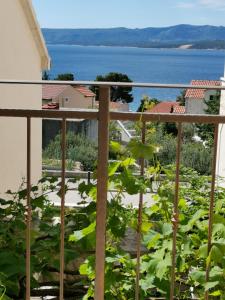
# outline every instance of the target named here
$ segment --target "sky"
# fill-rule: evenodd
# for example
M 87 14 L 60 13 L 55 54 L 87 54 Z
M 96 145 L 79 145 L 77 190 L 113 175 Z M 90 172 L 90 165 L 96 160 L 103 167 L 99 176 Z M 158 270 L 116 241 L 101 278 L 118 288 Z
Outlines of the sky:
M 180 24 L 207 25 L 225 26 L 225 0 L 33 0 L 34 7 L 40 24 L 42 28 L 100 28 L 123 27 L 133 28 L 156 27 L 163 27 Z

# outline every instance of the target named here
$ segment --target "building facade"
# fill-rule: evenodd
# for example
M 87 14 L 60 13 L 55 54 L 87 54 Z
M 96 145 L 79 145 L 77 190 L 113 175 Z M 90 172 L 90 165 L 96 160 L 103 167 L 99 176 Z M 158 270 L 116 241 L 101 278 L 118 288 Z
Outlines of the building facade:
M 187 89 L 185 96 L 185 112 L 188 114 L 205 114 L 205 110 L 207 107 L 205 101 L 213 100 L 213 96 L 214 98 L 217 94 L 217 91 L 213 90 L 197 89 Z M 221 81 L 209 80 L 192 80 L 190 85 L 203 86 L 221 86 Z
M 51 103 L 55 103 L 58 104 L 59 108 L 80 108 L 78 109 L 85 108 L 93 108 L 95 105 L 95 95 L 92 91 L 85 87 L 81 86 L 61 85 L 44 85 L 42 88 L 42 100 L 44 105 Z
M 50 62 L 49 56 L 30 0 L 8 0 L 6 1 L 0 1 L 0 34 L 1 38 L 0 57 L 0 78 L 12 80 L 41 80 L 42 70 L 49 68 Z M 0 163 L 1 167 L 0 178 L 0 192 L 3 193 L 9 189 L 16 191 L 26 177 L 26 120 L 14 118 L 0 118 Z M 25 85 L 6 85 L 0 84 L 0 109 L 41 109 L 41 105 L 42 91 L 41 86 Z M 41 165 L 42 160 L 41 155 L 42 134 L 41 125 L 41 120 L 32 120 L 31 137 L 32 164 L 31 169 L 32 182 L 36 183 L 41 176 Z

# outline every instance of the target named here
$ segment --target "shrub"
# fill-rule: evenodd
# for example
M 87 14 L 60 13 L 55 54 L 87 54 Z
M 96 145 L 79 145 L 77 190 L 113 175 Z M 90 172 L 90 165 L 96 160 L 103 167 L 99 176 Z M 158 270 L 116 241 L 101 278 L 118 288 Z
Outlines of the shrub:
M 76 135 L 72 132 L 68 132 L 66 136 L 66 159 L 72 161 L 77 161 L 81 162 L 85 170 L 92 170 L 95 168 L 97 157 L 97 144 L 92 141 L 83 135 Z M 61 160 L 61 136 L 59 133 L 55 138 L 47 147 L 43 152 L 43 159 L 54 159 Z

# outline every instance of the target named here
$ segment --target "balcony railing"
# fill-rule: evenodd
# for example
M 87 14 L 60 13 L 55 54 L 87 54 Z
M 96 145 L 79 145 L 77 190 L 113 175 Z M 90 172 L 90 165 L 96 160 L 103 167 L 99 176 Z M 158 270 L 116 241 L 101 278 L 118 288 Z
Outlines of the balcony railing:
M 99 86 L 99 110 L 79 110 L 75 111 L 65 110 L 38 110 L 0 109 L 0 117 L 17 118 L 27 118 L 27 130 L 25 134 L 27 135 L 27 189 L 26 244 L 26 300 L 30 300 L 30 264 L 31 254 L 30 250 L 31 242 L 31 220 L 32 216 L 31 201 L 31 142 L 32 138 L 31 133 L 31 125 L 32 119 L 38 118 L 61 119 L 62 129 L 61 133 L 62 137 L 61 196 L 61 223 L 60 266 L 60 300 L 64 300 L 64 244 L 65 230 L 64 226 L 65 204 L 65 176 L 66 154 L 66 123 L 67 119 L 85 119 L 98 120 L 98 153 L 97 180 L 97 200 L 96 223 L 96 259 L 95 300 L 104 300 L 105 249 L 106 229 L 107 198 L 108 160 L 109 123 L 111 120 L 136 121 L 142 122 L 142 143 L 145 143 L 145 137 L 146 131 L 145 126 L 146 122 L 172 122 L 177 123 L 178 130 L 177 139 L 176 160 L 175 193 L 173 207 L 173 217 L 172 221 L 173 227 L 172 252 L 171 277 L 170 290 L 170 300 L 174 299 L 176 267 L 176 246 L 177 234 L 179 223 L 179 210 L 178 206 L 179 192 L 180 158 L 182 139 L 182 123 L 201 123 L 213 124 L 215 127 L 213 152 L 211 190 L 209 212 L 208 235 L 208 255 L 212 246 L 213 211 L 215 194 L 216 168 L 218 145 L 218 128 L 220 124 L 225 124 L 225 116 L 219 115 L 192 115 L 170 114 L 158 114 L 130 112 L 113 112 L 109 110 L 110 92 L 110 86 L 133 87 L 188 89 L 186 88 L 197 89 L 216 90 L 220 91 L 225 89 L 225 87 L 211 86 L 199 86 L 176 84 L 125 83 L 116 82 L 68 81 L 33 81 L 11 80 L 0 80 L 0 84 L 9 85 L 41 85 L 45 84 L 56 85 L 74 85 Z M 143 194 L 140 194 L 139 199 L 138 225 L 137 232 L 137 251 L 136 292 L 134 297 L 136 300 L 140 299 L 139 293 L 141 242 L 141 232 L 143 201 Z M 210 263 L 206 267 L 205 276 L 207 282 L 209 278 Z M 144 158 L 141 161 L 141 175 L 144 175 Z M 208 299 L 209 295 L 206 290 L 204 298 Z

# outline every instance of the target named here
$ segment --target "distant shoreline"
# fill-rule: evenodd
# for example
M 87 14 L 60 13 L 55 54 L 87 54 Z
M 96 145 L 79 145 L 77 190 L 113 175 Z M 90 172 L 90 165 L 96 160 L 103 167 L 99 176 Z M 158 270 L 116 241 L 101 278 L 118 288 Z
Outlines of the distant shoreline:
M 82 44 L 56 43 L 46 43 L 47 45 L 52 46 L 69 46 L 88 47 L 98 47 L 113 48 L 117 48 L 115 47 L 122 48 L 147 49 L 169 50 L 179 50 L 184 51 L 197 50 L 202 51 L 200 50 L 213 51 L 225 51 L 225 48 L 202 48 L 186 47 L 190 45 L 183 45 L 176 47 L 151 47 L 135 46 L 117 45 L 86 45 Z
M 48 44 L 58 44 L 75 45 L 92 46 L 131 47 L 142 48 L 171 49 L 169 48 L 178 49 L 206 49 L 225 50 L 225 27 L 221 26 L 217 26 L 203 25 L 201 26 L 185 24 L 181 24 L 172 26 L 160 28 L 150 27 L 139 29 L 132 29 L 120 27 L 116 28 L 107 28 L 65 29 L 41 28 L 45 39 Z

